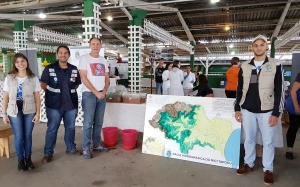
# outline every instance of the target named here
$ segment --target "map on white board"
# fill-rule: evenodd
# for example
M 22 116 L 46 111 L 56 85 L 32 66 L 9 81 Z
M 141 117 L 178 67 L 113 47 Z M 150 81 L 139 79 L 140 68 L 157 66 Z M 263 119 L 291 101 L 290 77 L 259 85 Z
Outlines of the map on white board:
M 234 99 L 220 98 L 195 97 L 177 96 L 150 95 L 150 93 L 147 97 L 144 132 L 142 151 L 143 153 L 178 159 L 219 166 L 231 168 L 238 168 L 239 163 L 241 124 L 235 120 L 233 107 Z

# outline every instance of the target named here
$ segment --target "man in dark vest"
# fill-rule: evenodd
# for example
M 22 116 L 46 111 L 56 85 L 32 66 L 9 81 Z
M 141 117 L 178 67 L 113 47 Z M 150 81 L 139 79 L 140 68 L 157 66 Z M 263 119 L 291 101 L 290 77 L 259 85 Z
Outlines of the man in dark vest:
M 47 128 L 45 140 L 44 152 L 44 156 L 41 163 L 47 163 L 51 161 L 53 156 L 54 150 L 56 144 L 57 136 L 58 129 L 59 129 L 61 120 L 63 119 L 65 130 L 64 140 L 66 145 L 66 153 L 73 155 L 81 155 L 80 151 L 76 149 L 75 138 L 75 120 L 77 116 L 78 110 L 78 96 L 76 90 L 81 82 L 79 73 L 77 67 L 67 62 L 70 56 L 70 49 L 66 46 L 58 46 L 57 52 L 58 62 L 52 64 L 45 67 L 41 77 L 41 86 L 45 93 L 45 97 L 46 115 L 48 120 L 47 124 Z

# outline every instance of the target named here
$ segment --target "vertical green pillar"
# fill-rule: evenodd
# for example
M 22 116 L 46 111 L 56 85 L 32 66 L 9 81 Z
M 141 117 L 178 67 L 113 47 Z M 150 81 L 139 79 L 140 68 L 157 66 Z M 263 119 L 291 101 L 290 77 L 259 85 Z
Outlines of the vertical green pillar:
M 98 5 L 98 0 L 84 0 L 84 16 L 87 17 L 92 17 L 94 16 L 93 7 L 93 3 L 97 3 Z
M 193 47 L 193 50 L 190 54 L 190 62 L 191 72 L 194 72 L 194 57 L 195 45 L 194 41 L 190 41 L 190 43 Z
M 277 39 L 277 37 L 273 37 L 271 40 L 271 49 L 270 56 L 271 58 L 275 58 L 275 42 Z
M 18 21 L 14 21 L 14 31 L 21 31 L 25 32 L 24 28 L 25 29 L 28 28 L 34 25 L 36 23 L 33 21 L 28 21 L 16 20 Z
M 142 50 L 142 40 L 142 32 L 141 32 L 143 20 L 146 16 L 147 15 L 147 11 L 143 10 L 132 10 L 131 13 L 133 19 L 129 21 L 129 44 L 128 49 L 129 47 L 128 60 L 128 78 L 131 90 L 131 92 L 134 92 L 139 93 L 141 88 L 142 66 L 142 63 L 140 62 L 142 53 L 141 48 Z
M 14 21 L 14 43 L 15 51 L 17 51 L 21 48 L 27 48 L 27 33 L 26 28 L 28 28 L 34 25 L 34 21 L 26 21 L 16 20 L 18 21 Z
M 94 10 L 93 12 L 94 7 L 93 3 L 94 3 L 98 4 L 98 0 L 84 0 L 84 17 L 87 18 L 91 18 L 87 21 L 87 25 L 94 25 L 95 22 L 94 17 Z M 87 34 L 83 36 L 84 42 L 85 43 L 87 43 L 90 38 L 95 37 L 97 37 L 96 36 L 95 32 L 94 34 Z M 85 28 L 85 32 L 90 33 L 95 31 L 95 27 L 93 26 L 89 27 L 87 27 Z
M 129 25 L 142 26 L 142 22 L 145 17 L 146 17 L 147 13 L 147 11 L 145 10 L 133 9 L 135 10 L 131 10 L 131 14 L 133 19 L 131 20 L 129 20 Z

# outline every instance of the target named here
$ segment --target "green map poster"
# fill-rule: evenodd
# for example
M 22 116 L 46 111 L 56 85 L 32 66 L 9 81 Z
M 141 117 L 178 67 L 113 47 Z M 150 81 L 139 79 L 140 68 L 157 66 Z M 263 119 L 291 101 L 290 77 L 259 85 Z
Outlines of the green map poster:
M 231 168 L 238 168 L 239 164 L 239 153 L 240 144 L 241 124 L 235 120 L 233 107 L 234 99 L 202 97 L 170 96 L 162 95 L 152 95 L 148 94 L 147 98 L 142 153 L 178 159 L 219 166 Z

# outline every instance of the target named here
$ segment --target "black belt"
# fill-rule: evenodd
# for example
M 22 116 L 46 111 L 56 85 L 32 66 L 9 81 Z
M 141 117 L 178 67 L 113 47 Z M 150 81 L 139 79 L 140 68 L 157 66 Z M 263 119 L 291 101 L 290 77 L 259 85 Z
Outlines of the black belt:
M 21 102 L 20 103 L 24 101 L 22 100 L 17 100 L 17 102 Z

